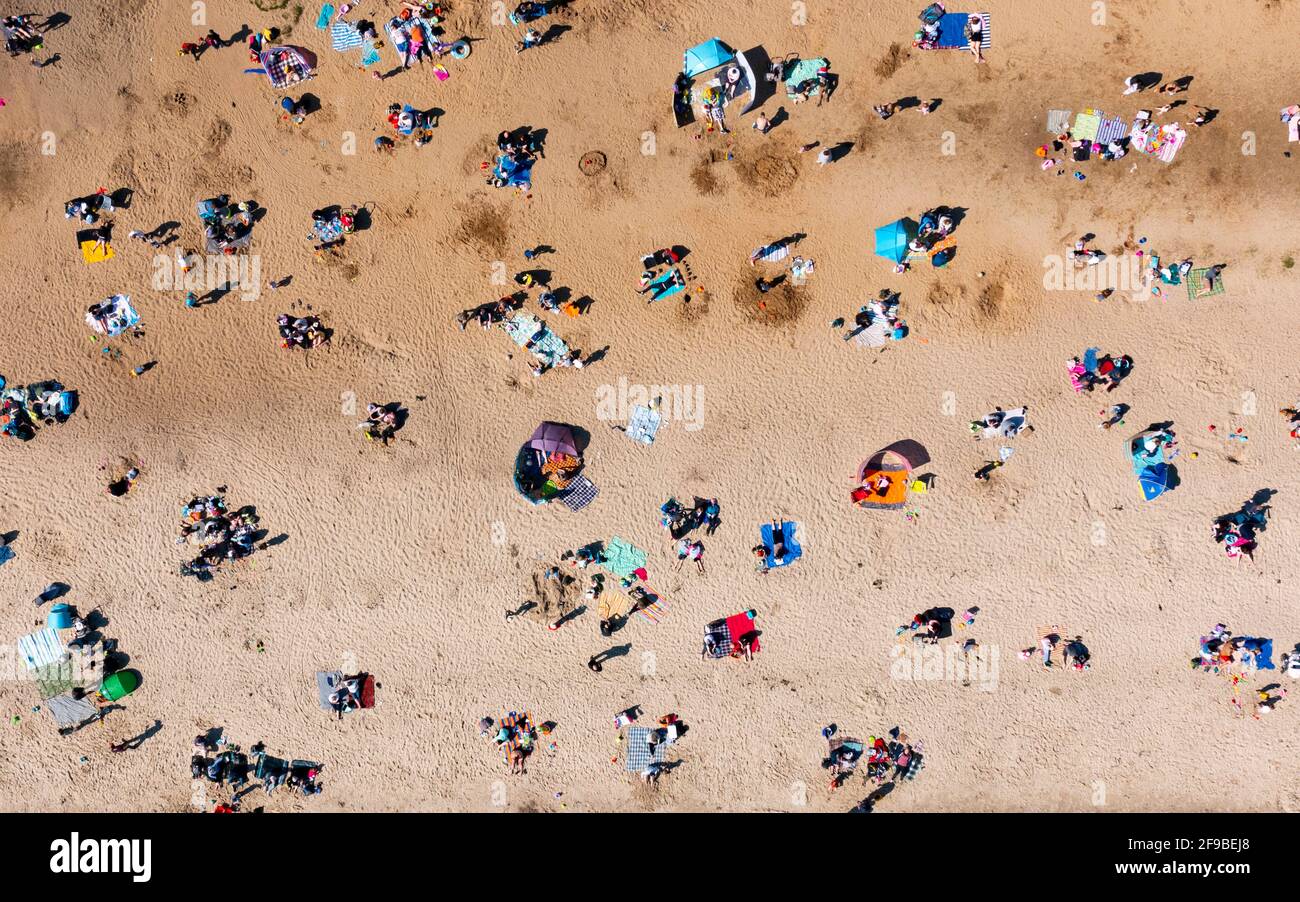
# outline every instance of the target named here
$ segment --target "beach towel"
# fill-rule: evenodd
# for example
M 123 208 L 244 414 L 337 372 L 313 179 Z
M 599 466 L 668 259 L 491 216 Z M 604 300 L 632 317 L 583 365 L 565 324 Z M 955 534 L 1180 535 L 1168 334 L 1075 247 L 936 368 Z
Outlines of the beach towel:
M 1111 119 L 1101 118 L 1094 142 L 1104 146 L 1125 136 L 1128 131 L 1128 126 L 1122 118 L 1116 117 Z
M 578 511 L 593 503 L 599 492 L 598 488 L 584 476 L 578 476 L 573 479 L 565 493 L 560 496 L 559 500 L 572 511 Z
M 655 746 L 652 754 L 648 740 L 654 729 L 647 727 L 634 726 L 628 728 L 626 735 L 625 750 L 625 767 L 628 772 L 640 773 L 652 762 L 661 763 L 664 759 L 667 742 L 659 742 Z
M 333 711 L 334 707 L 330 701 L 330 696 L 343 681 L 343 675 L 341 671 L 333 671 L 329 672 L 316 672 L 316 681 L 320 707 L 328 711 Z
M 823 57 L 813 59 L 800 59 L 792 66 L 786 68 L 784 78 L 787 88 L 788 97 L 793 98 L 796 94 L 798 88 L 806 82 L 812 82 L 813 86 L 809 94 L 814 96 L 820 92 L 820 86 L 817 80 L 818 70 L 829 65 L 829 61 Z
M 1209 267 L 1195 268 L 1189 271 L 1186 279 L 1189 301 L 1219 295 L 1225 293 L 1225 287 L 1222 273 L 1215 279 L 1215 287 L 1211 290 L 1206 288 L 1203 276 L 1208 271 Z
M 802 549 L 795 540 L 797 524 L 789 521 L 785 521 L 780 524 L 782 541 L 785 551 L 780 559 L 774 558 L 774 532 L 771 523 L 762 525 L 760 531 L 762 542 L 767 551 L 765 561 L 766 567 L 773 568 L 788 565 L 799 559 L 802 555 Z
M 519 312 L 512 319 L 502 324 L 502 327 L 518 347 L 522 347 L 539 331 L 545 327 L 539 319 L 531 313 Z
M 381 57 L 375 46 L 373 41 L 366 41 L 363 46 L 363 52 L 360 64 L 364 68 L 380 61 Z
M 1047 114 L 1047 132 L 1053 135 L 1061 134 L 1069 128 L 1071 111 L 1067 110 L 1049 110 Z
M 1163 162 L 1170 164 L 1187 139 L 1187 132 L 1176 124 L 1162 126 L 1152 140 L 1152 146 L 1150 152 Z
M 409 42 L 404 35 L 408 35 L 423 43 L 418 51 L 419 57 L 431 56 L 436 33 L 433 23 L 419 15 L 412 15 L 410 19 L 403 21 L 396 17 L 390 19 L 385 26 L 385 30 L 400 62 L 404 64 L 415 61 L 418 57 L 412 56 L 408 58 Z
M 72 729 L 81 726 L 97 717 L 98 712 L 93 703 L 86 698 L 76 699 L 70 694 L 62 694 L 46 699 L 44 707 L 54 718 L 60 729 Z
M 777 262 L 788 257 L 791 251 L 791 242 L 782 241 L 762 246 L 751 254 L 751 261 L 772 262 Z
M 335 7 L 331 4 L 327 3 L 322 6 L 315 24 L 316 28 L 323 30 L 327 28 L 330 20 L 333 16 L 335 12 Z
M 568 356 L 569 350 L 567 343 L 546 326 L 545 331 L 536 338 L 530 352 L 541 362 L 553 367 Z
M 887 320 L 877 316 L 867 328 L 859 332 L 854 339 L 855 343 L 864 347 L 881 347 L 887 344 L 892 330 Z
M 639 443 L 647 445 L 652 444 L 662 420 L 661 414 L 657 411 L 645 406 L 638 406 L 633 409 L 625 431 L 628 437 Z
M 116 295 L 101 304 L 107 309 L 102 318 L 97 318 L 88 312 L 86 316 L 86 322 L 95 331 L 110 337 L 116 337 L 141 322 L 141 317 L 131 304 L 129 295 Z
M 509 764 L 509 751 L 522 748 L 520 737 L 522 733 L 533 737 L 536 732 L 529 712 L 519 713 L 511 711 L 500 720 L 499 728 L 511 730 L 511 738 L 500 746 L 505 761 Z M 530 748 L 535 748 L 535 741 Z
M 1272 670 L 1277 668 L 1272 660 L 1273 646 L 1273 639 L 1246 637 L 1242 644 L 1244 655 L 1243 660 L 1255 669 L 1262 670 Z
M 344 52 L 362 46 L 363 40 L 359 30 L 354 24 L 343 21 L 337 21 L 330 28 L 331 47 L 338 52 Z
M 66 658 L 67 650 L 55 630 L 47 627 L 22 637 L 17 642 L 19 656 L 29 670 L 34 670 L 61 662 Z
M 1097 110 L 1087 109 L 1080 112 L 1076 117 L 1074 125 L 1070 132 L 1074 139 L 1086 141 L 1096 141 L 1104 114 Z
M 654 279 L 650 284 L 648 291 L 651 303 L 673 295 L 685 289 L 685 277 L 678 268 L 674 267 L 666 270 Z
M 111 259 L 116 255 L 110 243 L 105 243 L 102 248 L 97 248 L 96 230 L 81 230 L 76 233 L 78 245 L 82 253 L 84 262 L 91 264 Z
M 601 566 L 608 571 L 621 579 L 631 578 L 638 569 L 644 571 L 648 558 L 646 552 L 617 536 L 613 536 L 606 545 Z
M 986 13 L 946 13 L 939 19 L 939 34 L 935 45 L 937 49 L 969 50 L 970 46 L 965 36 L 965 27 L 971 15 L 978 16 L 982 21 L 981 49 L 987 49 L 991 47 L 990 15 Z

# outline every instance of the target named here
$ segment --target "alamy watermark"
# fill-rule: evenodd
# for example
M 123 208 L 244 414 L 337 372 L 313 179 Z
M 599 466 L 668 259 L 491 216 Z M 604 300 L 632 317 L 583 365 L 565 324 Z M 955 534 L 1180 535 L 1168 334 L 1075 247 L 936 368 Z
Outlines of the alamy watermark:
M 597 419 L 608 422 L 627 422 L 637 407 L 645 407 L 658 412 L 660 416 L 660 428 L 666 428 L 670 422 L 683 422 L 686 432 L 698 431 L 704 425 L 704 385 L 688 384 L 647 385 L 631 383 L 624 377 L 619 377 L 617 383 L 597 386 L 595 394 Z
M 244 301 L 255 301 L 261 294 L 261 274 L 260 255 L 254 254 L 227 255 L 223 254 L 184 254 L 179 252 L 174 255 L 156 254 L 152 262 L 152 286 L 155 291 L 210 293 L 223 289 L 229 292 L 236 292 Z

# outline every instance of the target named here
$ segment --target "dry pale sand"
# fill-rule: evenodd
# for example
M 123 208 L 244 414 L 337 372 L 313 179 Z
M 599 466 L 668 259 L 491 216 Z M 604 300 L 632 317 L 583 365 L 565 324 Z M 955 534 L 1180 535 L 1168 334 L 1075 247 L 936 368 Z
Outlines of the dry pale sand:
M 867 793 L 858 780 L 832 796 L 820 765 L 824 723 L 860 737 L 898 725 L 927 748 L 927 768 L 880 803 L 881 811 L 1266 810 L 1300 807 L 1295 700 L 1263 719 L 1234 717 L 1228 682 L 1189 669 L 1199 636 L 1217 621 L 1289 647 L 1297 640 L 1298 459 L 1276 409 L 1296 403 L 1300 380 L 1291 370 L 1295 169 L 1276 110 L 1296 99 L 1299 11 L 1282 2 L 1109 2 L 1106 25 L 1091 24 L 1091 4 L 988 0 L 994 43 L 983 67 L 966 55 L 910 51 L 919 3 L 810 2 L 801 28 L 785 1 L 575 0 L 557 44 L 520 55 L 481 3 L 459 3 L 448 30 L 481 39 L 445 84 L 418 70 L 376 83 L 329 49 L 310 5 L 289 36 L 319 53 L 322 109 L 297 130 L 277 118 L 277 95 L 235 46 L 194 62 L 174 51 L 205 30 L 189 25 L 189 3 L 67 0 L 71 22 L 48 39 L 62 61 L 42 71 L 6 58 L 0 115 L 0 240 L 9 274 L 0 285 L 0 371 L 14 384 L 55 377 L 82 395 L 70 422 L 0 449 L 0 531 L 17 530 L 0 629 L 9 642 L 34 626 L 33 595 L 59 579 L 82 610 L 98 607 L 146 684 L 102 725 L 60 739 L 30 685 L 8 676 L 0 691 L 0 807 L 11 810 L 191 810 L 190 737 L 215 724 L 238 742 L 326 762 L 323 796 L 268 800 L 278 810 L 843 810 Z M 766 138 L 733 114 L 734 144 L 673 129 L 668 94 L 684 48 L 715 35 L 736 47 L 828 56 L 842 83 L 828 106 L 800 105 Z M 1168 166 L 1145 157 L 1085 165 L 1086 182 L 1043 174 L 1034 155 L 1049 107 L 1130 114 L 1155 98 L 1120 96 L 1126 74 L 1195 75 L 1189 100 L 1222 110 Z M 290 288 L 186 311 L 178 294 L 150 289 L 151 251 L 124 233 L 178 219 L 187 246 L 199 239 L 193 203 L 221 191 L 269 208 L 253 239 L 263 280 L 293 274 Z M 558 632 L 501 614 L 531 597 L 533 574 L 565 549 L 618 533 L 650 550 L 651 581 L 670 601 L 661 624 L 634 621 L 609 644 L 590 611 Z M 537 261 L 595 304 L 584 318 L 548 317 L 575 347 L 610 350 L 600 363 L 535 379 L 505 335 L 455 329 L 454 313 L 499 296 L 492 261 L 523 269 L 522 249 L 545 241 L 558 251 Z M 1141 235 L 1168 257 L 1227 263 L 1227 294 L 1207 302 L 1092 302 L 1091 291 L 1043 291 L 1043 261 L 1091 230 L 1111 253 Z M 894 626 L 930 605 L 982 608 L 971 634 L 999 661 L 993 689 L 891 677 Z M 176 574 L 188 551 L 173 544 L 180 504 L 221 484 L 287 541 L 200 584 Z M 527 507 L 510 485 L 515 450 L 543 418 L 589 428 L 588 472 L 602 494 L 585 512 Z M 914 519 L 849 506 L 855 467 L 876 448 L 905 437 L 925 443 L 938 481 Z M 647 450 L 597 420 L 597 393 L 617 383 L 704 386 L 702 429 L 673 424 Z M 872 251 L 872 228 L 941 203 L 966 208 L 953 264 L 897 276 Z M 692 728 L 670 754 L 684 762 L 651 791 L 613 764 L 615 711 L 677 712 Z M 656 518 L 660 501 L 695 493 L 720 498 L 724 525 L 707 543 L 707 575 L 676 570 Z M 117 217 L 116 260 L 84 266 L 61 203 L 100 186 L 135 188 L 134 205 Z M 1104 397 L 1073 394 L 1062 363 L 1091 344 L 1135 357 L 1136 372 L 1112 398 L 1133 405 L 1125 429 L 1096 429 Z M 1124 452 L 1127 432 L 1166 419 L 1180 432 L 1182 486 L 1145 505 Z M 549 130 L 531 199 L 485 187 L 479 168 L 499 130 L 525 124 Z M 558 724 L 556 755 L 536 754 L 526 777 L 510 777 L 476 722 L 522 707 Z M 748 251 L 797 230 L 818 271 L 806 288 L 756 309 Z M 881 353 L 842 343 L 827 325 L 887 286 L 899 289 L 913 336 Z M 970 478 L 991 448 L 973 444 L 964 424 L 998 405 L 1028 405 L 1035 428 L 989 485 Z M 1275 512 L 1254 562 L 1231 563 L 1209 539 L 1210 521 L 1267 487 Z M 703 293 L 649 307 L 634 293 L 639 254 L 682 243 Z M 350 239 L 342 262 L 316 263 L 305 238 L 311 209 L 331 203 L 376 205 L 375 227 Z M 379 675 L 379 707 L 338 721 L 316 707 L 313 671 L 354 665 Z M 121 290 L 136 298 L 148 332 L 111 362 L 81 321 L 88 304 Z M 750 606 L 758 610 L 765 649 L 752 664 L 699 660 L 702 625 Z M 381 158 L 368 147 L 394 99 L 446 110 L 431 145 Z M 301 299 L 337 330 L 333 348 L 307 358 L 278 348 L 273 316 Z M 805 558 L 762 577 L 748 557 L 761 521 L 778 515 L 803 523 Z M 1085 636 L 1095 666 L 1083 674 L 1019 662 L 1015 653 L 1053 626 Z M 387 450 L 362 440 L 348 398 L 407 403 L 411 421 Z M 262 13 L 245 0 L 212 0 L 208 23 L 222 33 L 292 21 L 292 10 Z M 914 94 L 944 99 L 936 113 L 876 121 L 870 105 Z M 107 496 L 108 470 L 129 456 L 145 474 L 128 498 Z M 822 169 L 798 145 L 852 140 L 849 156 Z M 164 730 L 127 755 L 106 748 L 157 720 Z M 590 674 L 588 655 L 628 641 L 631 653 Z M 608 155 L 605 172 L 586 178 L 576 163 L 590 149 Z M 1214 437 L 1209 424 L 1248 432 L 1244 446 Z M 389 5 L 363 0 L 360 11 L 381 21 Z

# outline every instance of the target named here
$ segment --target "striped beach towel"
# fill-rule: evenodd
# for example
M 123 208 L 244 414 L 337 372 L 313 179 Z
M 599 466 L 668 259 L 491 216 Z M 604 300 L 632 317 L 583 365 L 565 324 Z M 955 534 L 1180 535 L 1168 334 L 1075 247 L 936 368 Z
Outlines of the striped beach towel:
M 639 772 L 643 770 L 653 761 L 657 763 L 663 762 L 666 743 L 660 742 L 656 744 L 652 754 L 648 740 L 654 730 L 648 727 L 628 727 L 626 742 L 625 761 L 625 769 L 630 772 Z
M 567 491 L 560 497 L 560 501 L 571 510 L 577 511 L 581 510 L 593 502 L 599 493 L 598 488 L 584 476 L 579 476 L 573 479 Z
M 1049 110 L 1047 116 L 1047 132 L 1054 135 L 1060 134 L 1068 129 L 1071 115 L 1071 111 L 1067 110 Z
M 1095 140 L 1098 144 L 1105 145 L 1118 140 L 1126 135 L 1128 131 L 1128 126 L 1122 118 L 1116 117 L 1112 119 L 1103 118 L 1099 125 Z
M 36 670 L 62 661 L 67 653 L 55 630 L 47 627 L 19 639 L 17 645 L 22 660 L 29 670 Z
M 509 764 L 509 751 L 521 748 L 520 734 L 534 734 L 535 730 L 531 720 L 531 716 L 529 712 L 520 713 L 512 711 L 503 717 L 500 723 L 500 727 L 510 729 L 512 733 L 511 738 L 500 746 L 505 761 Z
M 652 625 L 657 624 L 666 616 L 667 610 L 666 602 L 660 597 L 656 595 L 656 600 L 650 604 L 638 609 L 637 613 L 644 620 Z
M 363 40 L 358 28 L 354 24 L 342 21 L 337 21 L 330 28 L 331 46 L 335 51 L 344 52 L 362 46 Z

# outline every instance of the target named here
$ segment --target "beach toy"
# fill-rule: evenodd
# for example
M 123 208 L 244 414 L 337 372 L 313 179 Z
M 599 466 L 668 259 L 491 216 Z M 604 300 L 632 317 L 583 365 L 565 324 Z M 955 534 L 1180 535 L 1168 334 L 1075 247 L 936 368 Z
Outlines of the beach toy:
M 1082 181 L 1086 179 L 1086 176 L 1081 172 L 1076 170 L 1073 174 L 1075 179 L 1079 181 Z
M 452 44 L 449 52 L 453 59 L 462 60 L 468 57 L 471 52 L 471 46 L 468 41 L 460 40 Z
M 127 670 L 111 674 L 105 678 L 99 690 L 100 695 L 108 701 L 116 701 L 128 695 L 141 685 L 139 677 L 134 671 Z
M 54 630 L 71 628 L 73 620 L 73 610 L 72 606 L 66 603 L 58 603 L 53 606 L 50 611 L 47 620 L 47 625 Z

